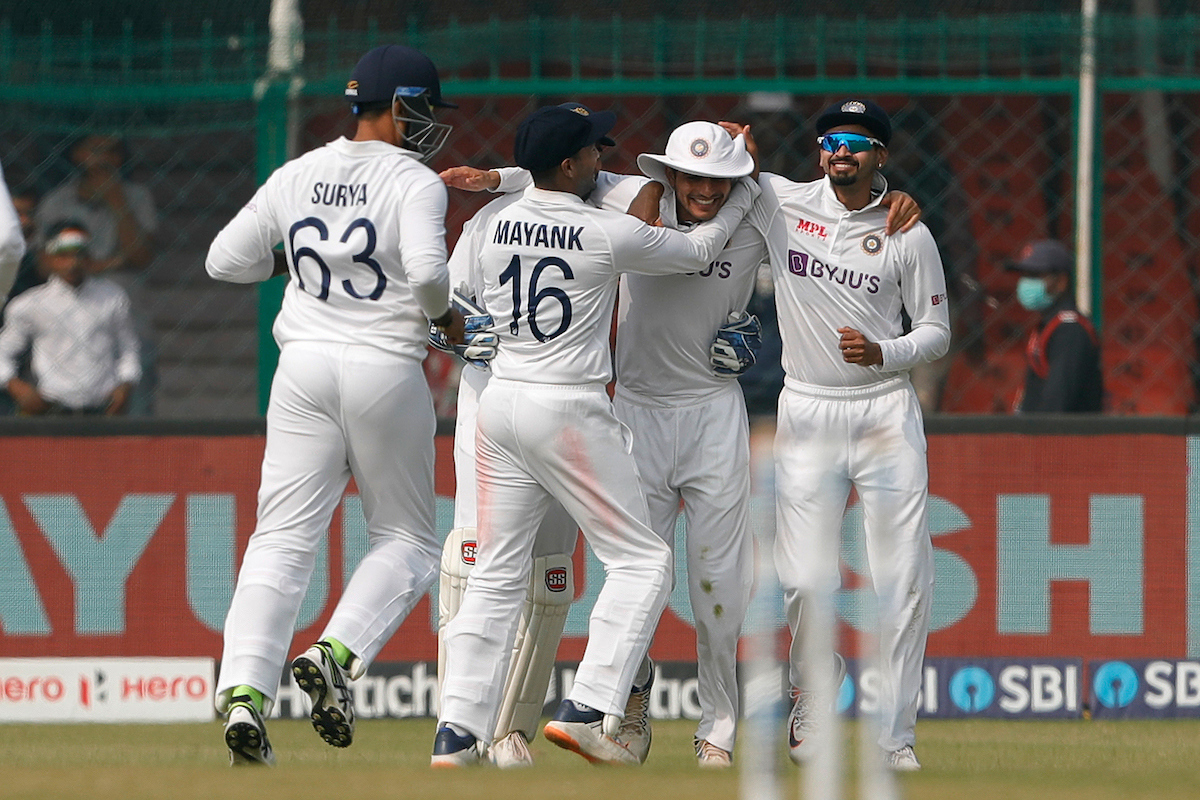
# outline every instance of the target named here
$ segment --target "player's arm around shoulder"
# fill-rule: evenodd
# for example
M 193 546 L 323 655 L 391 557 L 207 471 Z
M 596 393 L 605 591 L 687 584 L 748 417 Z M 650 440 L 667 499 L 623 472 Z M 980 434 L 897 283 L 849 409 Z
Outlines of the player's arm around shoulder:
M 728 200 L 714 218 L 696 226 L 686 233 L 663 227 L 651 227 L 633 216 L 621 215 L 619 225 L 624 234 L 612 238 L 619 271 L 655 275 L 685 273 L 704 269 L 728 243 L 735 229 L 745 217 L 759 193 L 758 185 L 746 178 L 738 179 Z

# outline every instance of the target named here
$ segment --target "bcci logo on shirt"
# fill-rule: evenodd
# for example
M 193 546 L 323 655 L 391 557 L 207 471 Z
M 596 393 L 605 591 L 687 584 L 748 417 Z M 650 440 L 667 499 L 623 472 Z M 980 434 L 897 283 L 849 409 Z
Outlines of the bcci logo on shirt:
M 461 547 L 461 559 L 464 564 L 474 565 L 476 558 L 476 549 L 477 545 L 476 541 L 470 540 L 463 540 Z
M 566 569 L 562 567 L 557 567 L 546 570 L 545 579 L 547 589 L 552 592 L 564 592 L 567 586 L 567 576 Z
M 882 240 L 877 234 L 869 234 L 862 239 L 861 246 L 862 251 L 869 255 L 876 255 L 882 250 Z

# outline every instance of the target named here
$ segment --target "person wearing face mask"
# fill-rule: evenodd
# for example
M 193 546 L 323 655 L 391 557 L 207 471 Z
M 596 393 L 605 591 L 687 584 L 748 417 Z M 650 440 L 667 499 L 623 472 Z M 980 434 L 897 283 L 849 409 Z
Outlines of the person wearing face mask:
M 1014 413 L 1093 413 L 1102 411 L 1103 389 L 1098 336 L 1091 322 L 1075 308 L 1073 290 L 1074 256 L 1066 246 L 1055 240 L 1042 240 L 1025 245 L 1011 269 L 1020 273 L 1016 291 L 1018 302 L 1026 309 L 1040 315 L 1036 328 L 1031 332 L 1026 349 L 1027 370 L 1024 388 L 1014 407 Z

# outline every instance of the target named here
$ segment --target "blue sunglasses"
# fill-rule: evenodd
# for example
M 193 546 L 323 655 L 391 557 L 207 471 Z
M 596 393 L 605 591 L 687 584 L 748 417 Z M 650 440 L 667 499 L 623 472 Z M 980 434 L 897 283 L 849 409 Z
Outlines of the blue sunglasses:
M 883 143 L 878 139 L 854 133 L 841 132 L 822 135 L 817 137 L 818 144 L 827 152 L 835 153 L 844 145 L 850 153 L 856 153 L 868 151 L 877 146 L 884 147 Z

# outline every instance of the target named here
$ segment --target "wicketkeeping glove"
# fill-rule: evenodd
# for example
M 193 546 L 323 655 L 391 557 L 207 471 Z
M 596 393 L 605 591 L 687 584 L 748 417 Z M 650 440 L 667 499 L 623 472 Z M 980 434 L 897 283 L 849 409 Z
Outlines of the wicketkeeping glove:
M 451 303 L 464 315 L 465 329 L 465 342 L 459 345 L 450 345 L 445 336 L 444 330 L 431 322 L 429 328 L 429 344 L 440 351 L 458 355 L 471 364 L 482 369 L 488 369 L 490 360 L 497 354 L 498 336 L 490 330 L 494 323 L 493 318 L 476 305 L 470 298 L 456 290 L 451 295 Z
M 710 363 L 714 372 L 721 377 L 735 377 L 747 371 L 756 362 L 756 354 L 762 347 L 761 327 L 757 317 L 744 311 L 730 314 L 729 321 L 718 329 L 715 340 L 710 347 Z

